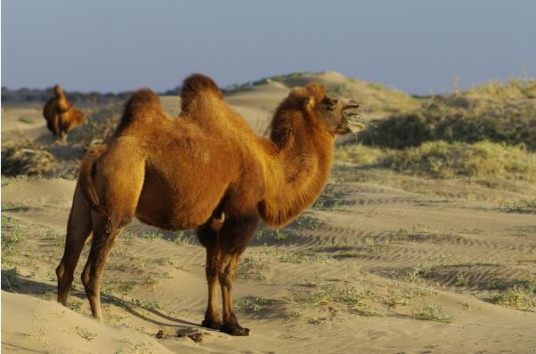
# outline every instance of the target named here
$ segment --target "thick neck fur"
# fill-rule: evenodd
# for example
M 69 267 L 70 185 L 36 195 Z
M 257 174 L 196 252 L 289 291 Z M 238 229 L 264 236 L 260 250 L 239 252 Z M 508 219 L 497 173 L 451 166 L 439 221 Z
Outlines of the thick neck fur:
M 272 133 L 270 139 L 275 145 L 267 170 L 267 189 L 266 198 L 261 202 L 260 207 L 261 214 L 266 223 L 273 226 L 280 226 L 288 223 L 313 203 L 321 192 L 327 180 L 331 168 L 333 151 L 333 135 L 326 130 L 323 122 L 311 112 L 306 112 L 302 109 L 287 106 L 283 104 L 278 110 L 272 123 Z

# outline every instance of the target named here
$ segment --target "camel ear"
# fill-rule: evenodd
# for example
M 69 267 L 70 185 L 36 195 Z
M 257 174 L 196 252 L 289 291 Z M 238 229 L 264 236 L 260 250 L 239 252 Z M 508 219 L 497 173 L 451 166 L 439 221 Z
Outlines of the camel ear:
M 315 103 L 315 98 L 312 96 L 311 96 L 306 99 L 304 104 L 304 108 L 309 111 L 312 111 L 314 107 L 316 102 Z
M 305 88 L 301 87 L 295 87 L 291 89 L 290 94 L 291 95 L 297 97 L 302 96 L 306 94 L 307 94 L 307 90 Z

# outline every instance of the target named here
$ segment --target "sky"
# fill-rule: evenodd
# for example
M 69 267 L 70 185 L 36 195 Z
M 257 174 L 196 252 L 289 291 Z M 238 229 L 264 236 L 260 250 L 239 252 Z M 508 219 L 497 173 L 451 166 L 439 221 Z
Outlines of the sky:
M 1 85 L 10 88 L 45 88 L 59 82 L 66 90 L 115 92 L 148 87 L 160 92 L 176 87 L 191 72 L 201 72 L 213 77 L 221 87 L 252 81 L 265 77 L 299 71 L 337 71 L 347 76 L 380 83 L 416 94 L 440 93 L 450 90 L 457 76 L 462 88 L 494 79 L 504 79 L 525 74 L 532 77 L 536 74 L 536 0 L 452 0 L 448 1 L 416 0 L 307 1 L 195 0 L 1 0 Z

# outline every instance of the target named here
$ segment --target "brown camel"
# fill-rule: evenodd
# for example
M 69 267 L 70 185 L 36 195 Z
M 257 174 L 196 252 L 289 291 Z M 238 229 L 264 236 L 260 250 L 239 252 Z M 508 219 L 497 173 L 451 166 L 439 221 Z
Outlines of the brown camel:
M 145 223 L 169 230 L 196 229 L 200 241 L 206 249 L 206 276 L 208 284 L 208 304 L 202 326 L 214 329 L 233 335 L 249 335 L 249 329 L 241 327 L 232 309 L 231 293 L 239 258 L 253 237 L 260 219 L 272 226 L 282 226 L 294 219 L 317 198 L 327 179 L 331 167 L 335 135 L 350 132 L 351 124 L 346 115 L 359 106 L 355 103 L 327 96 L 323 86 L 317 83 L 294 89 L 278 108 L 272 121 L 270 139 L 258 138 L 241 117 L 227 106 L 219 89 L 211 79 L 196 73 L 185 80 L 182 91 L 182 113 L 178 119 L 171 119 L 162 109 L 157 95 L 146 88 L 135 92 L 126 105 L 122 119 L 112 139 L 106 144 L 90 152 L 82 163 L 79 182 L 76 188 L 69 221 L 64 255 L 56 271 L 58 278 L 58 301 L 65 305 L 81 250 L 92 232 L 93 238 L 90 254 L 82 274 L 82 280 L 95 319 L 102 319 L 100 300 L 100 280 L 107 257 L 117 235 L 135 217 Z M 221 287 L 223 303 L 223 318 L 219 312 L 217 296 L 218 283 Z
M 67 99 L 63 90 L 59 85 L 54 85 L 54 93 L 55 97 L 50 99 L 45 105 L 43 109 L 43 115 L 47 122 L 48 129 L 57 137 L 64 141 L 66 138 L 68 132 L 77 127 L 85 123 L 85 119 L 83 113 L 79 110 L 73 107 L 73 106 Z

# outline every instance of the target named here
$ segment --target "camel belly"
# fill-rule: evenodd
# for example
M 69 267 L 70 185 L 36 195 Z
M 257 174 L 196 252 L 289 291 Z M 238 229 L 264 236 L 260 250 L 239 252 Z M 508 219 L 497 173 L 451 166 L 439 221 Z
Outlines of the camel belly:
M 202 178 L 175 179 L 173 183 L 167 183 L 151 173 L 151 177 L 147 177 L 139 199 L 136 211 L 136 215 L 139 220 L 145 223 L 168 230 L 182 230 L 195 228 L 205 223 L 210 217 L 220 202 L 227 189 L 227 184 L 223 181 L 214 178 L 210 179 L 210 183 L 203 183 Z M 162 178 L 168 181 L 168 178 Z

